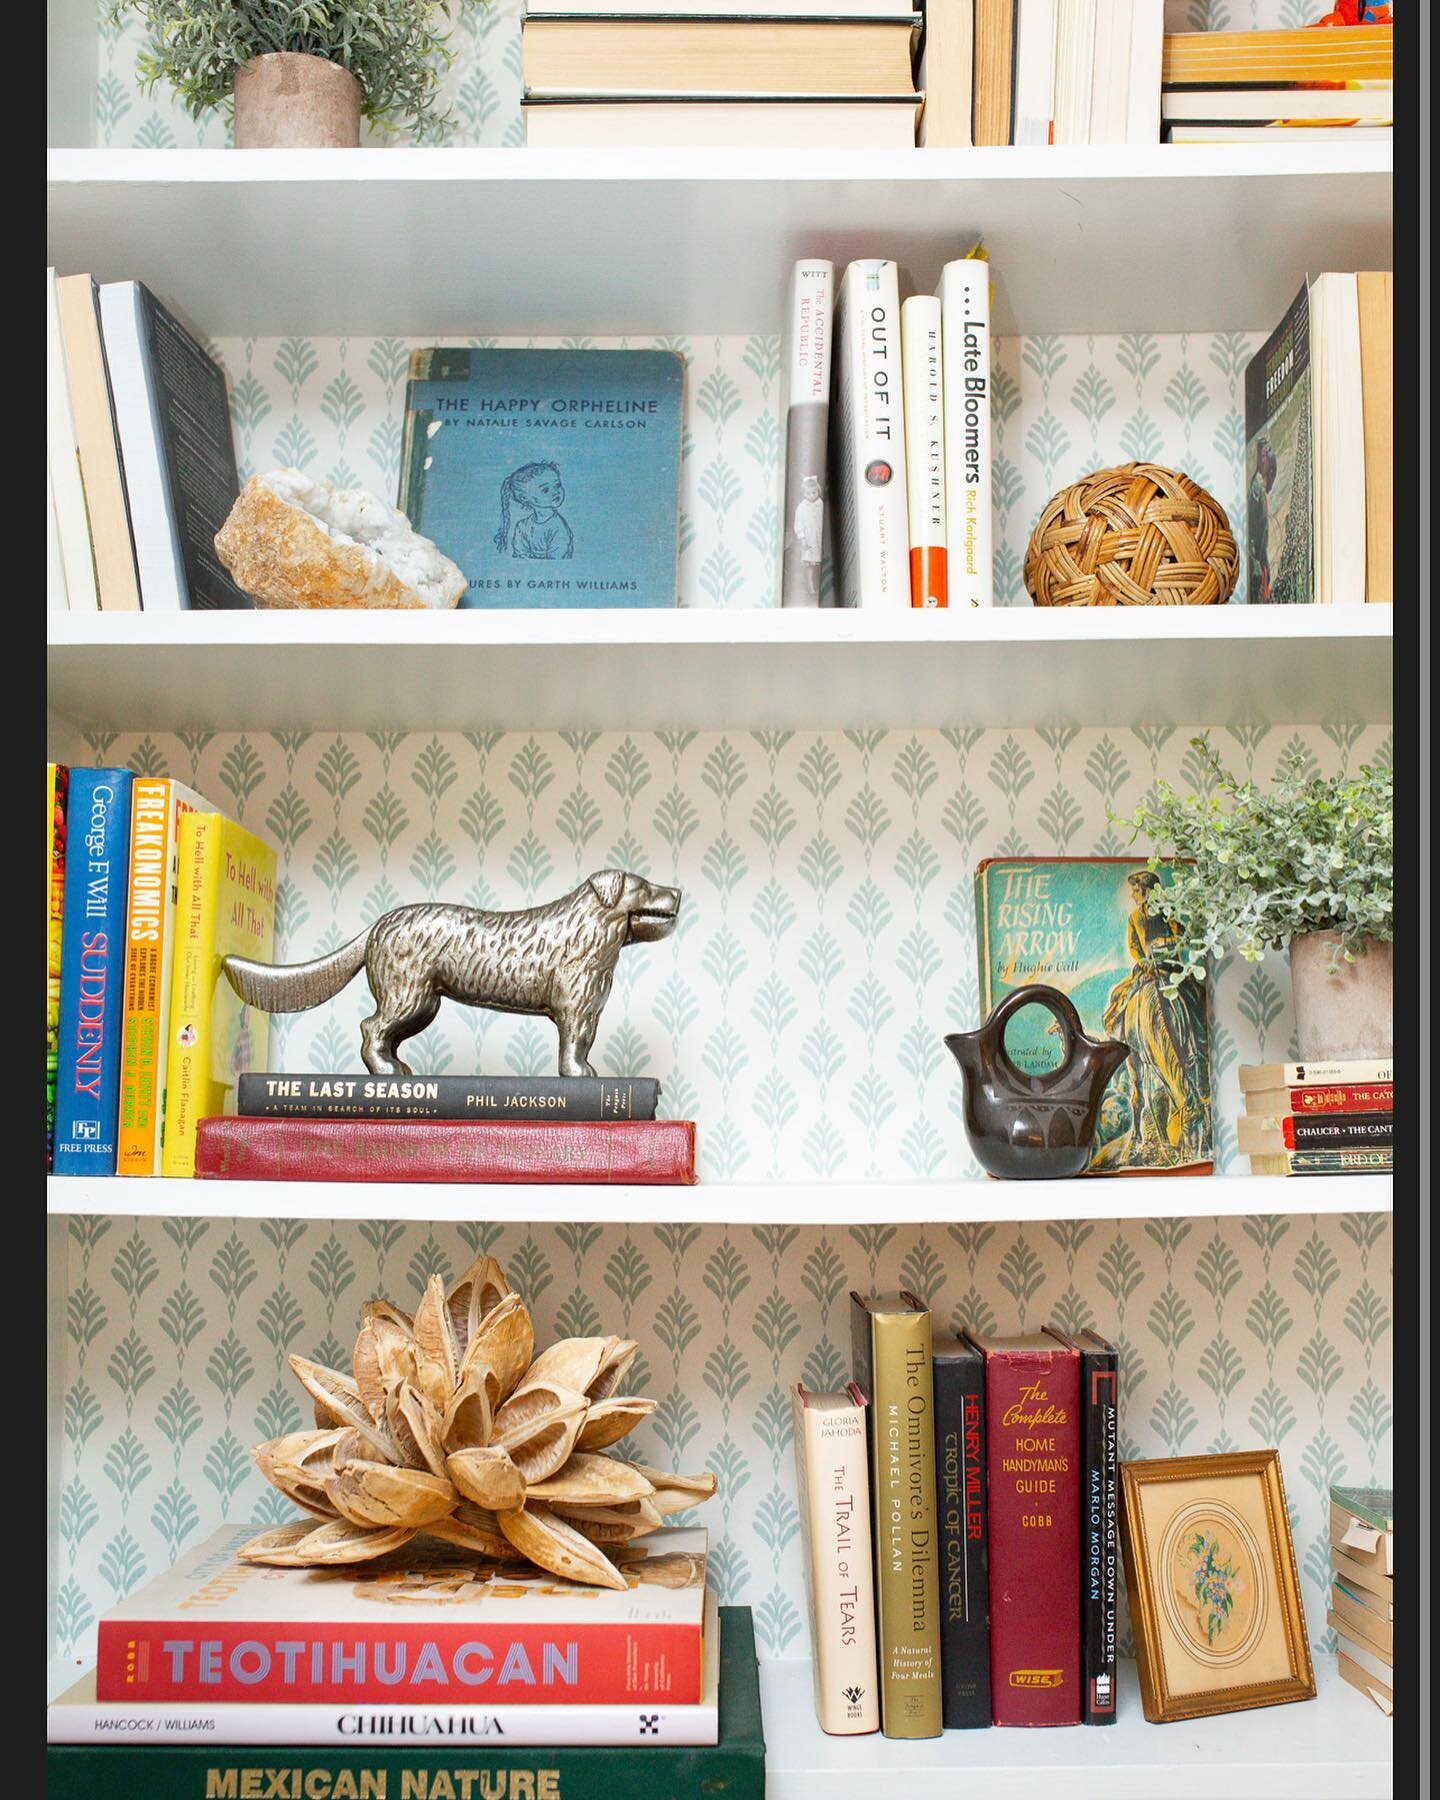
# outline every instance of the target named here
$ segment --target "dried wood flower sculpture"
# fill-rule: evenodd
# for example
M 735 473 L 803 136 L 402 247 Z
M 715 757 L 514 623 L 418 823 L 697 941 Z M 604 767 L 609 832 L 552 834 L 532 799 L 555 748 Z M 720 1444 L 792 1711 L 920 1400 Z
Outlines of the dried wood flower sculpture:
M 414 1318 L 381 1299 L 364 1306 L 349 1375 L 291 1355 L 290 1365 L 314 1401 L 316 1429 L 264 1442 L 251 1451 L 265 1479 L 316 1520 L 265 1531 L 239 1552 L 246 1561 L 289 1567 L 366 1562 L 425 1535 L 497 1560 L 525 1559 L 548 1572 L 586 1584 L 620 1589 L 628 1585 L 603 1548 L 625 1544 L 715 1493 L 715 1476 L 682 1477 L 623 1460 L 607 1452 L 655 1409 L 656 1401 L 621 1393 L 638 1345 L 615 1336 L 561 1339 L 536 1357 L 531 1317 L 493 1257 L 479 1258 L 449 1289 L 432 1275 Z

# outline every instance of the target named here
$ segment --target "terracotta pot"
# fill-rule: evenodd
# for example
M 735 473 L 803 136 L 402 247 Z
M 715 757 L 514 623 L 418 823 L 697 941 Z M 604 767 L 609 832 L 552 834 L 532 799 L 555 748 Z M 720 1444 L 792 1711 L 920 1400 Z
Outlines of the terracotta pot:
M 359 141 L 361 91 L 352 73 L 321 57 L 295 53 L 273 53 L 255 57 L 236 72 L 234 88 L 234 141 L 237 148 L 309 148 L 356 147 Z
M 1302 1060 L 1316 1061 L 1381 1059 L 1393 1054 L 1393 943 L 1372 938 L 1362 939 L 1353 962 L 1341 961 L 1339 932 L 1315 932 L 1292 939 L 1289 947 L 1298 1049 Z M 1339 963 L 1336 974 L 1328 971 L 1333 958 Z

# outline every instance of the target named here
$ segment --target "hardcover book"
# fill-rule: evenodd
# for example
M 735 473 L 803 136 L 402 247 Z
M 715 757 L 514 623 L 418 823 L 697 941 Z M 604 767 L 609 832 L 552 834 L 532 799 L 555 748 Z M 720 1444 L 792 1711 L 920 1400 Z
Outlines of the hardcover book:
M 220 813 L 195 811 L 184 814 L 180 821 L 178 867 L 179 880 L 170 1009 L 162 1163 L 164 1176 L 193 1176 L 199 1121 L 233 1108 L 235 1083 L 240 1073 L 267 1058 L 269 1016 L 244 1004 L 221 970 L 222 957 L 233 953 L 264 962 L 272 958 L 277 856 L 267 844 Z
M 46 402 L 47 474 L 55 511 L 56 535 L 67 595 L 67 610 L 93 612 L 98 609 L 99 595 L 79 453 L 77 424 L 71 404 L 60 315 L 57 278 L 54 268 L 47 270 Z
M 1049 1334 L 1078 1351 L 1080 1358 L 1080 1414 L 1081 1460 L 1080 1526 L 1082 1723 L 1105 1726 L 1116 1722 L 1119 1537 L 1118 1412 L 1119 1358 L 1115 1347 L 1088 1329 L 1072 1337 L 1047 1326 Z
M 828 464 L 834 265 L 826 260 L 797 261 L 792 271 L 781 365 L 783 388 L 780 410 L 785 436 L 781 589 L 782 607 L 816 607 L 821 604 Z
M 67 766 L 53 763 L 47 764 L 47 991 L 46 1046 L 46 1111 L 47 1171 L 53 1166 L 56 1085 L 58 1068 L 66 845 L 66 813 L 69 773 Z
M 940 1565 L 941 1666 L 944 1728 L 978 1729 L 991 1725 L 990 1637 L 983 1357 L 963 1338 L 935 1338 L 932 1349 L 935 1416 L 937 1505 Z
M 1245 399 L 1248 599 L 1251 604 L 1310 604 L 1316 600 L 1310 302 L 1309 284 L 1304 284 L 1279 325 L 1248 364 L 1245 373 Z
M 179 824 L 184 813 L 207 810 L 207 803 L 193 790 L 167 777 L 136 777 L 132 787 L 129 886 L 125 950 L 124 1015 L 118 1129 L 117 1174 L 148 1177 L 160 1171 L 169 1017 L 179 873 Z
M 1084 1688 L 1080 1649 L 1079 1353 L 1044 1332 L 1011 1337 L 976 1336 L 972 1339 L 985 1356 L 990 1562 L 992 1717 L 997 1726 L 1073 1725 L 1080 1723 Z
M 937 1557 L 930 1313 L 913 1295 L 901 1292 L 866 1299 L 851 1293 L 852 1352 L 856 1386 L 867 1401 L 882 1729 L 891 1738 L 920 1738 L 940 1735 L 942 1724 L 939 1576 Z
M 239 1116 L 326 1119 L 554 1120 L 576 1122 L 655 1119 L 661 1084 L 652 1078 L 594 1077 L 377 1076 L 372 1074 L 245 1073 L 239 1077 L 237 1107 Z
M 74 419 L 100 606 L 104 610 L 139 610 L 140 596 L 98 312 L 98 288 L 90 274 L 59 277 L 56 289 L 72 413 Z
M 54 1149 L 53 1167 L 57 1175 L 111 1175 L 116 1164 L 116 1128 L 123 1014 L 124 946 L 132 775 L 123 769 L 73 769 L 69 778 Z
M 832 531 L 838 604 L 895 610 L 910 609 L 909 535 L 898 276 L 894 262 L 874 260 L 850 263 L 840 284 L 835 308 L 834 403 L 831 410 L 829 462 L 833 502 Z
M 96 1682 L 98 1701 L 214 1701 L 391 1704 L 399 1692 L 447 1703 L 699 1704 L 708 1540 L 704 1529 L 664 1528 L 611 1553 L 627 1582 L 624 1591 L 582 1587 L 521 1564 L 486 1564 L 437 1541 L 416 1541 L 363 1567 L 282 1570 L 241 1562 L 236 1555 L 256 1527 L 224 1528 L 107 1612 L 99 1623 Z
M 903 301 L 901 311 L 904 408 L 910 541 L 911 602 L 917 608 L 940 608 L 948 605 L 947 568 L 945 444 L 941 303 L 937 297 L 914 295 Z
M 436 348 L 412 353 L 398 503 L 415 527 L 462 567 L 468 583 L 461 607 L 667 607 L 676 604 L 683 357 L 672 351 Z
M 1210 1171 L 1213 1156 L 1208 1018 L 1204 994 L 1188 980 L 1174 996 L 1166 992 L 1177 934 L 1173 922 L 1149 911 L 1148 897 L 1163 879 L 1141 861 L 1119 857 L 985 860 L 976 875 L 976 921 L 982 1018 L 1005 994 L 1030 983 L 1046 983 L 1069 995 L 1088 1034 L 1128 1043 L 1131 1055 L 1114 1074 L 1102 1099 L 1088 1173 Z M 1040 1073 L 1060 1063 L 1057 1027 L 1047 1011 L 1029 1006 L 1011 1019 L 1006 1034 L 1006 1053 L 1023 1073 Z
M 947 570 L 949 603 L 973 608 L 993 605 L 993 486 L 991 403 L 990 266 L 981 256 L 973 255 L 947 263 L 942 271 L 939 293 L 942 314 Z
M 881 1723 L 876 1678 L 877 1659 L 865 1400 L 855 1386 L 838 1393 L 810 1393 L 798 1382 L 791 1390 L 798 1501 L 805 1554 L 804 1569 L 811 1642 L 816 1715 L 823 1731 L 848 1736 L 875 1731 Z

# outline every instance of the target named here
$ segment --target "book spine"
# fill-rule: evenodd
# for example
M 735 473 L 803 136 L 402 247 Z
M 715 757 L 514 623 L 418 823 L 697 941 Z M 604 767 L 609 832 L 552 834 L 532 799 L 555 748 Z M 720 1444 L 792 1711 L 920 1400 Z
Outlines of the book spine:
M 837 332 L 838 363 L 832 431 L 831 471 L 838 496 L 834 534 L 840 604 L 895 610 L 910 608 L 908 521 L 897 266 L 892 261 L 851 263 L 842 282 Z
M 784 393 L 781 415 L 785 430 L 781 591 L 781 605 L 787 607 L 818 607 L 821 603 L 832 358 L 834 266 L 829 261 L 811 260 L 796 263 L 792 272 L 782 366 Z
M 470 1697 L 483 1685 L 511 1704 L 543 1707 L 555 1701 L 600 1705 L 663 1703 L 697 1705 L 701 1694 L 703 1634 L 699 1624 L 498 1624 L 488 1619 L 480 1632 L 473 1622 L 416 1625 L 272 1620 L 210 1621 L 180 1632 L 176 1620 L 101 1620 L 98 1635 L 95 1696 L 99 1702 L 196 1703 L 393 1704 L 397 1688 L 411 1692 L 420 1681 L 427 1702 Z
M 132 790 L 129 895 L 126 932 L 125 1005 L 119 1113 L 117 1174 L 128 1176 L 148 1176 L 159 1173 L 178 873 L 178 827 L 181 814 L 192 808 L 169 778 L 136 778 Z
M 67 804 L 69 771 L 66 765 L 47 763 L 47 988 L 46 1047 L 46 1136 L 47 1170 L 53 1167 L 62 967 Z
M 1082 1484 L 1081 1507 L 1081 1590 L 1082 1722 L 1088 1725 L 1116 1724 L 1119 1541 L 1118 1536 L 1118 1356 L 1114 1348 L 1085 1346 L 1081 1350 Z
M 910 554 L 911 606 L 918 608 L 947 607 L 946 505 L 941 308 L 938 298 L 918 295 L 908 298 L 901 307 L 902 360 Z
M 46 388 L 47 470 L 54 499 L 57 529 L 70 611 L 98 611 L 99 596 L 74 417 L 68 386 L 55 270 L 47 270 Z
M 684 1185 L 694 1183 L 694 1125 L 686 1121 L 635 1121 L 580 1124 L 405 1121 L 375 1120 L 360 1134 L 347 1122 L 226 1117 L 201 1118 L 195 1133 L 193 1173 L 203 1179 L 546 1183 Z M 169 1170 L 170 1142 L 167 1132 L 166 1155 Z
M 1371 1083 L 1393 1083 L 1393 1061 L 1387 1059 L 1324 1063 L 1279 1064 L 1241 1067 L 1239 1074 L 1241 1091 L 1246 1093 L 1280 1087 L 1352 1086 Z
M 906 1739 L 936 1736 L 943 1730 L 940 1669 L 939 1584 L 936 1551 L 933 1392 L 928 1312 L 876 1316 L 873 1321 L 873 1419 L 872 1454 L 875 1501 L 873 1525 L 877 1586 L 877 1626 L 883 1731 L 886 1736 Z
M 819 1411 L 807 1406 L 799 1389 L 792 1396 L 798 1498 L 805 1553 L 804 1571 L 812 1647 L 815 1703 L 818 1722 L 826 1733 L 852 1736 L 877 1730 L 880 1722 L 876 1678 L 877 1659 L 865 1406 Z
M 1252 1175 L 1283 1177 L 1302 1174 L 1335 1175 L 1370 1173 L 1391 1173 L 1393 1169 L 1393 1151 L 1389 1148 L 1356 1147 L 1344 1149 L 1308 1149 L 1249 1155 Z
M 943 1722 L 945 1729 L 983 1729 L 991 1724 L 990 1638 L 988 1570 L 988 1517 L 984 1447 L 984 1366 L 980 1356 L 935 1358 L 934 1368 L 937 1510 L 939 1535 L 941 1656 Z
M 54 1160 L 57 1175 L 108 1175 L 114 1172 L 123 1007 L 124 944 L 129 842 L 130 772 L 112 769 L 73 769 L 70 776 L 64 903 Z
M 651 1078 L 395 1077 L 246 1071 L 238 1077 L 236 1110 L 241 1117 L 332 1119 L 545 1120 L 564 1123 L 655 1119 L 661 1084 Z
M 990 276 L 989 263 L 974 256 L 946 264 L 941 284 L 944 391 L 947 563 L 950 603 L 975 608 L 993 604 Z
M 1287 1149 L 1328 1149 L 1358 1146 L 1390 1146 L 1393 1142 L 1393 1112 L 1340 1116 L 1316 1118 L 1287 1116 L 1281 1123 Z
M 216 973 L 214 965 L 218 872 L 223 820 L 217 813 L 187 813 L 180 822 L 177 876 L 177 890 L 162 1157 L 162 1173 L 168 1177 L 190 1177 L 196 1173 L 197 1103 L 209 1056 L 208 1018 Z
M 1078 1725 L 1081 1714 L 1079 1539 L 1079 1358 L 1057 1346 L 1055 1353 L 986 1351 L 987 1470 L 990 1511 L 990 1594 L 993 1721 L 1000 1726 Z
M 1253 1091 L 1245 1095 L 1246 1115 L 1281 1119 L 1287 1115 L 1335 1115 L 1389 1112 L 1393 1110 L 1393 1082 L 1286 1088 Z

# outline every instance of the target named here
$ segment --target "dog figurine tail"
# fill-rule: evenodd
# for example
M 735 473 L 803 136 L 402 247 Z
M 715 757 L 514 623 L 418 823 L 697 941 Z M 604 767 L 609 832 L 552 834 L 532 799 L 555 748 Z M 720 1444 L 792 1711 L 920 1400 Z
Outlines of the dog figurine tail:
M 364 966 L 370 934 L 369 930 L 327 955 L 309 962 L 291 965 L 274 965 L 230 955 L 223 958 L 222 967 L 231 985 L 245 1002 L 268 1014 L 305 1011 L 337 995 Z

